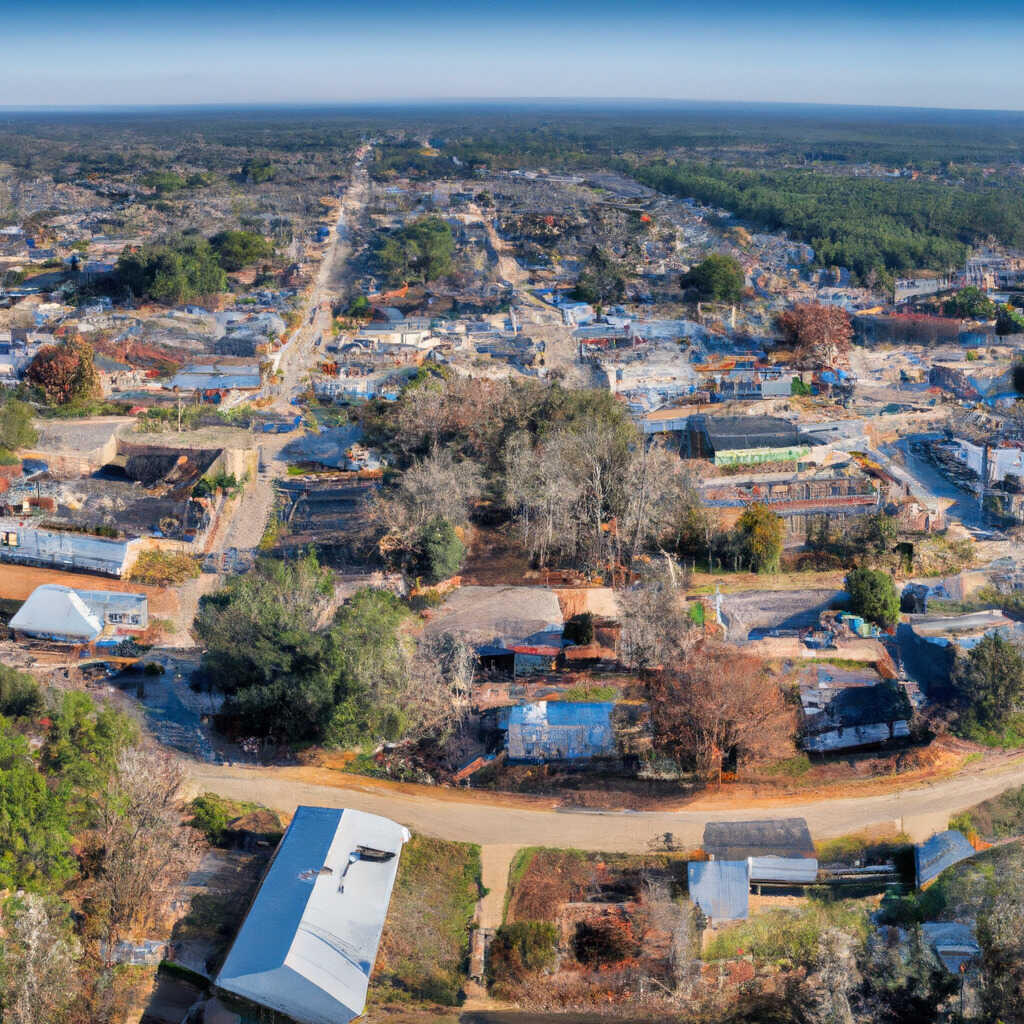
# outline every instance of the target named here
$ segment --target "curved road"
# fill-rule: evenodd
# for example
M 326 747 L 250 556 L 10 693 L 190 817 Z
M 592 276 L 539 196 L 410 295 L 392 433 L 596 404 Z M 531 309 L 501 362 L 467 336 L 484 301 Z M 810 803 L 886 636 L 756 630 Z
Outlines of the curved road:
M 322 769 L 296 768 L 257 768 L 189 763 L 188 777 L 194 792 L 214 791 L 230 798 L 253 801 L 289 814 L 300 804 L 352 808 L 385 815 L 425 834 L 450 840 L 505 846 L 541 845 L 613 852 L 644 852 L 657 837 L 670 832 L 682 848 L 699 847 L 707 821 L 804 817 L 816 840 L 851 833 L 873 826 L 899 826 L 917 841 L 945 828 L 950 816 L 1009 788 L 1024 785 L 1024 759 L 1018 759 L 992 770 L 973 772 L 931 784 L 889 793 L 805 802 L 777 799 L 745 806 L 716 807 L 714 795 L 697 798 L 676 811 L 568 811 L 545 799 L 383 782 Z

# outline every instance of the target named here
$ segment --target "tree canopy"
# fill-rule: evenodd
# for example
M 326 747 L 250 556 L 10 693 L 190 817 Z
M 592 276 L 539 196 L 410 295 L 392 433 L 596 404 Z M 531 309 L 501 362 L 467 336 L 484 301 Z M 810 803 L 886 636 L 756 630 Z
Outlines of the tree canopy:
M 783 524 L 781 518 L 767 506 L 758 502 L 746 506 L 737 523 L 737 533 L 746 559 L 750 565 L 752 572 L 774 572 L 778 570 L 783 538 Z
M 900 601 L 893 578 L 887 571 L 860 567 L 847 573 L 845 587 L 850 596 L 850 607 L 853 612 L 883 627 L 890 627 L 899 621 L 900 609 Z
M 391 284 L 401 284 L 413 282 L 425 283 L 445 277 L 453 271 L 454 242 L 450 226 L 438 216 L 428 216 L 419 218 L 404 226 L 387 233 L 374 251 L 374 255 Z
M 48 403 L 55 405 L 66 405 L 95 398 L 100 394 L 100 382 L 94 363 L 94 352 L 92 346 L 80 339 L 76 338 L 59 345 L 46 345 L 39 350 L 25 371 L 25 381 L 42 389 Z
M 147 244 L 138 249 L 125 248 L 118 260 L 117 269 L 122 282 L 133 294 L 169 305 L 179 305 L 224 291 L 227 286 L 227 279 L 216 252 L 207 240 L 199 236 L 187 235 L 163 243 Z
M 831 366 L 849 353 L 853 336 L 853 329 L 849 314 L 843 308 L 819 303 L 806 302 L 797 304 L 777 316 L 776 323 L 786 343 L 794 348 L 798 362 L 815 366 Z
M 680 283 L 683 288 L 696 288 L 702 299 L 721 302 L 736 302 L 741 298 L 745 283 L 745 275 L 742 267 L 736 259 L 728 255 L 719 253 L 711 253 L 704 260 L 690 268 L 681 278 Z
M 440 516 L 435 516 L 422 529 L 416 551 L 416 568 L 425 582 L 432 585 L 453 576 L 458 572 L 466 553 L 465 546 L 457 535 L 451 522 Z
M 954 685 L 965 706 L 965 718 L 987 728 L 999 728 L 1016 712 L 1024 695 L 1024 660 L 1018 647 L 997 634 L 987 634 L 971 649 L 967 657 L 956 668 L 953 679 Z
M 975 286 L 968 286 L 961 289 L 943 302 L 943 311 L 946 316 L 963 318 L 988 319 L 995 315 L 996 305 L 983 290 Z
M 893 273 L 925 267 L 943 271 L 964 262 L 969 244 L 995 234 L 1004 243 L 1018 245 L 1024 242 L 1024 197 L 999 187 L 969 188 L 924 181 L 886 180 L 820 173 L 814 170 L 781 168 L 749 170 L 717 164 L 659 161 L 637 169 L 636 177 L 649 186 L 724 208 L 771 231 L 784 230 L 813 247 L 817 265 L 848 267 L 862 282 L 891 280 Z
M 1008 303 L 999 305 L 996 311 L 996 333 L 1001 336 L 1024 333 L 1024 314 Z
M 625 296 L 627 273 L 625 266 L 606 250 L 595 246 L 589 252 L 575 287 L 573 296 L 580 301 L 600 306 L 621 302 Z
M 251 231 L 235 230 L 225 230 L 214 235 L 210 240 L 210 244 L 222 268 L 227 271 L 232 272 L 240 270 L 244 267 L 270 257 L 273 253 L 273 246 L 264 236 Z
M 6 398 L 0 405 L 0 452 L 11 451 L 32 445 L 37 439 L 37 432 L 33 424 L 33 414 L 32 407 L 26 403 L 12 398 Z
M 460 677 L 466 670 L 461 651 L 429 649 L 413 640 L 405 628 L 412 615 L 405 604 L 390 592 L 366 588 L 353 595 L 321 629 L 333 588 L 332 576 L 311 554 L 293 563 L 262 560 L 252 572 L 232 579 L 224 591 L 202 598 L 195 630 L 205 646 L 204 667 L 212 683 L 227 696 L 219 721 L 237 733 L 289 741 L 314 739 L 342 748 L 423 735 L 426 730 L 441 735 L 462 712 Z
M 743 763 L 791 755 L 795 719 L 776 678 L 770 675 L 759 660 L 723 646 L 702 644 L 693 649 L 680 664 L 652 678 L 650 686 L 655 746 L 680 763 L 693 766 L 700 772 L 710 772 L 728 761 Z

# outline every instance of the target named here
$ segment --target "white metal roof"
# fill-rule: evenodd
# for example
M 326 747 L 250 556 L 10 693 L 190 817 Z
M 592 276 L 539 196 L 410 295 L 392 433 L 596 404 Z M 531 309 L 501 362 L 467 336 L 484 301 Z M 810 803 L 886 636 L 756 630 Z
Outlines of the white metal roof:
M 90 641 L 96 638 L 103 630 L 103 619 L 96 615 L 77 592 L 69 587 L 47 583 L 36 588 L 10 621 L 9 625 L 11 629 L 35 635 L 72 638 Z
M 409 839 L 408 829 L 386 818 L 358 811 L 299 806 L 215 983 L 221 988 L 281 1012 L 304 1024 L 343 1024 L 362 1012 L 403 844 Z

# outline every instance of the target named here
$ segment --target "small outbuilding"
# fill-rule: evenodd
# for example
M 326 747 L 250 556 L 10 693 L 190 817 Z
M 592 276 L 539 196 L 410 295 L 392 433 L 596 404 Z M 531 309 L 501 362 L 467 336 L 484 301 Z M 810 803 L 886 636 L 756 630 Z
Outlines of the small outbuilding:
M 728 921 L 747 919 L 749 909 L 749 880 L 748 865 L 746 861 L 732 861 L 716 860 L 704 862 L 697 861 L 689 862 L 687 866 L 689 895 L 712 924 Z
M 980 948 L 971 925 L 960 922 L 924 922 L 921 927 L 923 936 L 945 968 L 951 973 L 958 976 L 980 955 Z
M 957 830 L 950 829 L 934 835 L 923 843 L 915 846 L 915 865 L 917 886 L 924 889 L 947 868 L 972 856 L 977 852 L 964 835 Z
M 754 821 L 708 822 L 705 827 L 702 847 L 712 860 L 745 861 L 749 858 L 814 858 L 816 854 L 806 821 L 803 817 Z

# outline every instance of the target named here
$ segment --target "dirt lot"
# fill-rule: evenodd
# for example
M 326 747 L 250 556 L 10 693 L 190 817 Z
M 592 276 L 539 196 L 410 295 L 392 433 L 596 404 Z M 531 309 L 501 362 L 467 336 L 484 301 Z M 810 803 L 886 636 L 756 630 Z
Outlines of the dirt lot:
M 841 598 L 844 592 L 836 589 L 767 590 L 761 589 L 726 595 L 722 602 L 722 612 L 727 628 L 727 639 L 734 642 L 747 640 L 752 630 L 798 629 L 816 625 L 820 613 L 833 606 L 837 598 Z
M 175 618 L 179 608 L 177 594 L 171 589 L 131 583 L 127 581 L 89 574 L 73 573 L 4 563 L 0 569 L 0 599 L 25 601 L 36 587 L 46 584 L 56 584 L 84 590 L 91 590 L 145 593 L 149 600 L 149 613 L 151 618 Z

